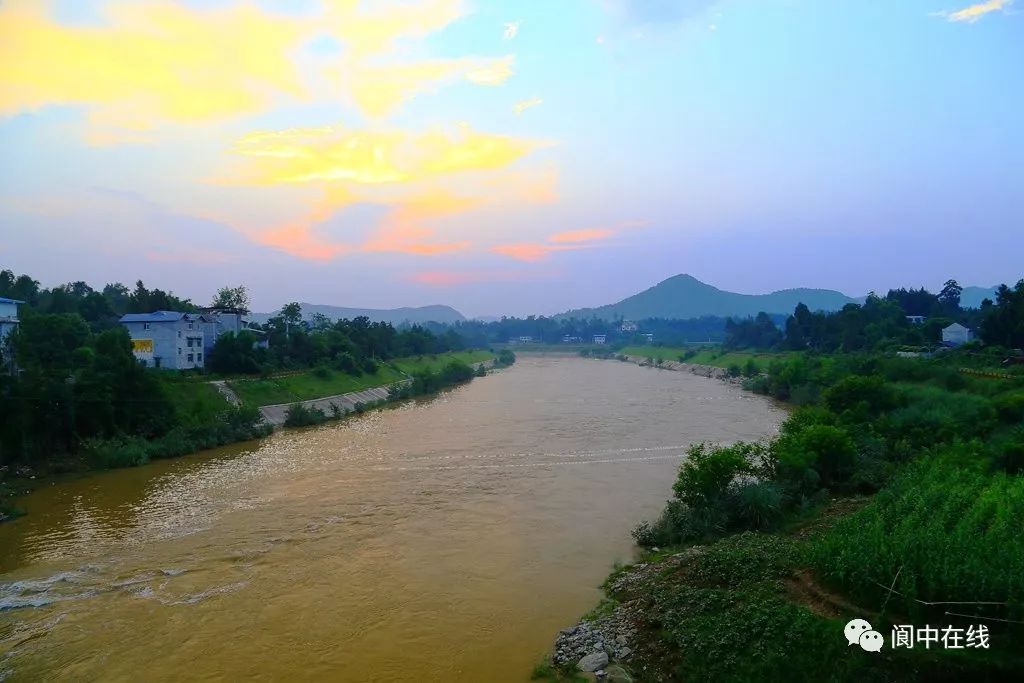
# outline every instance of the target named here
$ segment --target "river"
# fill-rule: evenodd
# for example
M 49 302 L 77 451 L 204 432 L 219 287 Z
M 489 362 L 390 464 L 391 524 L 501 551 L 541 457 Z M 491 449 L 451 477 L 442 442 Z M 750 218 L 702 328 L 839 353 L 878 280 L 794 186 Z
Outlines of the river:
M 548 651 L 557 632 L 598 602 L 600 584 L 616 562 L 633 558 L 629 529 L 662 508 L 686 446 L 693 441 L 751 439 L 773 432 L 785 414 L 770 402 L 719 381 L 610 361 L 522 356 L 516 365 L 430 399 L 315 428 L 280 432 L 264 440 L 42 487 L 20 501 L 30 514 L 0 527 L 0 680 L 174 680 L 195 679 L 522 682 Z

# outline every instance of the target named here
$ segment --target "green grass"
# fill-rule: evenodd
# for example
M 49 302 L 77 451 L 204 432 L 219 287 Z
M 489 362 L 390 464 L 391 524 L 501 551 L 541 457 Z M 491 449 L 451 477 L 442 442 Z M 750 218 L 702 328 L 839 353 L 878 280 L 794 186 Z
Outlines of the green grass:
M 197 423 L 208 422 L 228 408 L 229 404 L 216 388 L 204 379 L 184 378 L 174 377 L 168 374 L 160 376 L 165 392 L 177 411 L 180 423 Z
M 775 360 L 782 360 L 793 354 L 788 352 L 755 352 L 733 351 L 727 352 L 715 347 L 697 351 L 695 355 L 688 358 L 685 362 L 696 364 L 726 368 L 733 364 L 743 367 L 749 359 L 753 359 L 759 370 L 766 370 L 769 363 Z M 674 361 L 678 360 L 691 349 L 675 347 L 636 346 L 628 346 L 618 352 L 626 355 Z
M 357 391 L 390 384 L 402 380 L 404 376 L 395 369 L 382 365 L 374 375 L 352 376 L 339 371 L 332 371 L 328 377 L 318 377 L 310 371 L 295 375 L 275 378 L 235 380 L 228 383 L 245 405 L 260 406 L 290 403 Z
M 406 375 L 423 370 L 437 370 L 453 360 L 460 360 L 466 363 L 473 363 L 487 360 L 494 355 L 486 351 L 464 351 L 398 359 L 388 364 L 381 364 L 376 374 L 354 376 L 338 371 L 331 371 L 327 377 L 318 376 L 313 370 L 289 376 L 264 379 L 236 379 L 228 383 L 246 406 L 261 406 L 289 403 L 353 392 L 391 384 L 403 380 Z
M 467 364 L 472 364 L 488 360 L 495 356 L 491 352 L 483 350 L 464 351 L 397 359 L 391 363 L 407 374 L 425 370 L 436 371 L 442 368 L 453 360 L 461 361 Z

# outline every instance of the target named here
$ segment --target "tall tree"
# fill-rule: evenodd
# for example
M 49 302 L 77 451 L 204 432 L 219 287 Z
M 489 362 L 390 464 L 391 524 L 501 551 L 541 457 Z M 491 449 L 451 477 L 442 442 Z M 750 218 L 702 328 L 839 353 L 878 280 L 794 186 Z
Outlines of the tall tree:
M 250 297 L 247 289 L 243 284 L 235 287 L 229 287 L 227 286 L 220 288 L 211 303 L 211 307 L 216 308 L 226 308 L 239 309 L 247 313 L 250 308 Z

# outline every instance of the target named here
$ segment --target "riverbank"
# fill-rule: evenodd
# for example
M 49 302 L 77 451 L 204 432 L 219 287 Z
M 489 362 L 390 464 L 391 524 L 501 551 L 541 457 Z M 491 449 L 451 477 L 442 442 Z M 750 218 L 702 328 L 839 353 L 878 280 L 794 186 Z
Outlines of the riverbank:
M 165 387 L 174 409 L 191 417 L 183 426 L 160 438 L 148 440 L 140 437 L 126 437 L 119 440 L 88 443 L 77 455 L 46 461 L 46 468 L 24 465 L 0 470 L 0 523 L 14 519 L 24 514 L 15 501 L 36 488 L 53 483 L 57 477 L 80 476 L 96 471 L 138 466 L 156 459 L 178 457 L 204 450 L 266 437 L 275 429 L 288 426 L 306 426 L 379 407 L 392 400 L 395 389 L 411 382 L 415 376 L 435 376 L 451 364 L 466 364 L 477 372 L 495 365 L 495 354 L 484 350 L 471 350 L 396 359 L 373 374 L 355 378 L 341 373 L 310 370 L 267 379 L 199 381 L 195 379 L 166 378 Z M 252 405 L 264 395 L 308 398 L 278 404 Z M 330 394 L 331 389 L 352 385 L 365 387 L 342 394 Z M 458 382 L 450 380 L 432 384 L 431 392 L 446 388 Z M 238 388 L 260 382 L 261 387 L 239 392 Z M 295 412 L 297 416 L 289 423 L 289 411 Z M 409 396 L 398 393 L 397 400 Z
M 603 585 L 604 599 L 591 615 L 557 635 L 548 671 L 538 671 L 538 678 L 574 681 L 581 669 L 608 680 L 674 681 L 679 680 L 1007 680 L 1024 670 L 1024 632 L 1019 628 L 1024 590 L 1024 543 L 1012 522 L 1024 516 L 1021 421 L 1024 417 L 1024 387 L 1003 380 L 966 376 L 956 368 L 957 359 L 906 359 L 887 354 L 824 357 L 795 355 L 744 381 L 747 388 L 804 406 L 791 413 L 778 438 L 764 443 L 692 450 L 673 485 L 674 495 L 659 519 L 636 527 L 633 538 L 648 549 L 639 562 L 614 572 Z M 888 635 L 899 623 L 923 626 L 928 622 L 965 633 L 983 628 L 1001 648 L 894 650 Z M 867 619 L 885 638 L 881 653 L 850 647 L 843 636 L 844 623 L 853 618 Z M 969 605 L 956 614 L 942 606 L 953 600 Z

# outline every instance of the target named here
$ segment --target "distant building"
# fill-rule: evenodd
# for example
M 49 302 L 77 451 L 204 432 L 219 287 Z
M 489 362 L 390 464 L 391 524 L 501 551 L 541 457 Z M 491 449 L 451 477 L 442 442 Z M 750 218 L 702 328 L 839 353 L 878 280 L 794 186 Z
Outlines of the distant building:
M 602 345 L 606 344 L 607 335 L 603 334 L 594 334 L 593 337 L 593 344 L 598 345 Z
M 620 331 L 625 333 L 632 332 L 636 332 L 638 329 L 638 324 L 632 321 L 626 321 L 624 320 L 621 324 Z
M 582 343 L 582 338 L 578 336 L 564 335 L 562 339 L 562 343 L 569 344 L 577 344 Z
M 534 342 L 533 341 L 533 337 L 531 336 L 520 336 L 518 339 L 518 343 L 525 344 Z
M 974 334 L 972 330 L 958 323 L 953 323 L 941 331 L 943 345 L 952 346 L 959 346 L 974 340 Z
M 203 368 L 205 364 L 203 319 L 201 315 L 170 311 L 157 311 L 152 313 L 126 314 L 120 319 L 120 323 L 127 329 L 132 339 L 133 352 L 136 358 L 147 367 L 180 370 Z
M 18 306 L 25 303 L 23 301 L 0 297 L 0 366 L 5 366 L 13 360 L 8 356 L 7 345 L 7 337 L 17 328 L 20 323 L 18 315 Z
M 257 337 L 256 346 L 266 348 L 267 344 L 266 333 L 262 330 L 252 328 L 250 322 L 244 318 L 249 312 L 242 309 L 232 308 L 205 308 L 199 321 L 203 331 L 203 351 L 206 356 L 210 354 L 219 336 L 226 333 L 230 332 L 236 335 L 242 331 L 248 331 Z
M 654 337 L 653 333 L 645 333 L 641 335 L 646 339 L 648 343 L 653 343 L 653 337 Z
M 926 316 L 914 315 L 905 316 L 906 320 L 911 324 L 920 325 L 924 323 L 926 319 Z

